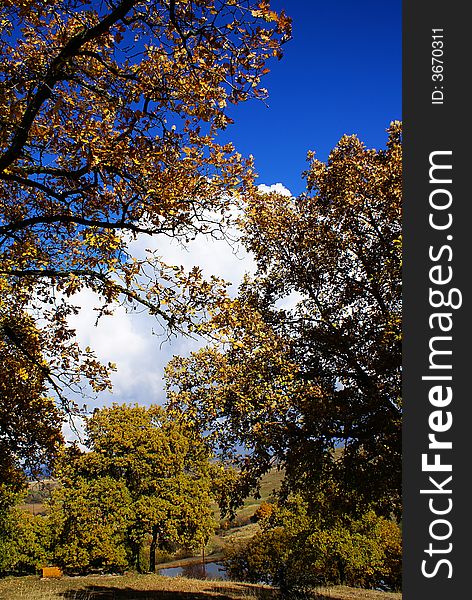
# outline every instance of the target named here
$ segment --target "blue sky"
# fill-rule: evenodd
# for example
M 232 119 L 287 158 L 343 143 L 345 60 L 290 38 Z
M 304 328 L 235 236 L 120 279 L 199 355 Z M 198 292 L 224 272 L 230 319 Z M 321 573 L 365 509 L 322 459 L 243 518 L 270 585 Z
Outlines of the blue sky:
M 280 62 L 270 61 L 271 73 L 265 77 L 263 85 L 269 90 L 268 109 L 262 102 L 254 101 L 239 105 L 230 112 L 236 123 L 224 133 L 223 139 L 233 141 L 240 152 L 254 155 L 260 183 L 268 184 L 281 182 L 296 195 L 303 190 L 302 172 L 306 167 L 305 157 L 308 150 L 315 150 L 319 159 L 326 160 L 330 150 L 344 133 L 355 133 L 370 147 L 384 147 L 386 140 L 385 131 L 391 120 L 401 119 L 401 2 L 397 0 L 332 0 L 328 2 L 313 0 L 275 0 L 271 4 L 275 10 L 284 9 L 293 20 L 293 39 L 284 46 L 285 56 Z

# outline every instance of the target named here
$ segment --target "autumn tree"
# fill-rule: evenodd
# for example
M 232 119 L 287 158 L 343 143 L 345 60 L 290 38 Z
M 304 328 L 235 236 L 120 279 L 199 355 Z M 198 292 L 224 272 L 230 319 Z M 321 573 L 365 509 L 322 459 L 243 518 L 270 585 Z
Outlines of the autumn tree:
M 239 461 L 244 487 L 237 502 L 273 464 L 285 467 L 285 491 L 333 489 L 331 508 L 339 513 L 362 514 L 369 505 L 381 514 L 401 513 L 401 126 L 397 121 L 390 126 L 387 147 L 382 150 L 367 149 L 356 136 L 343 136 L 325 164 L 312 156 L 306 173 L 307 191 L 298 198 L 258 193 L 249 195 L 241 224 L 244 242 L 257 261 L 257 277 L 242 284 L 238 298 L 225 300 L 209 325 L 220 340 L 186 358 L 175 357 L 167 369 L 169 403 L 207 433 L 207 439 L 228 452 L 243 448 Z
M 62 417 L 47 389 L 48 369 L 44 358 L 42 337 L 31 316 L 25 312 L 16 310 L 15 306 L 5 304 L 0 300 L 0 482 L 14 493 L 19 492 L 26 484 L 26 475 L 36 476 L 51 468 L 51 464 L 62 442 L 61 425 Z
M 47 565 L 50 559 L 47 549 L 48 527 L 45 519 L 40 515 L 33 515 L 19 507 L 12 505 L 7 512 L 2 512 L 0 507 L 0 575 L 13 574 L 21 575 L 37 573 L 43 566 Z M 20 501 L 24 501 L 24 495 L 16 498 L 16 504 Z
M 254 537 L 226 549 L 226 563 L 230 576 L 236 579 L 254 582 L 266 582 L 279 587 L 283 598 L 292 599 L 312 597 L 311 592 L 315 586 L 339 584 L 367 588 L 384 588 L 396 590 L 401 588 L 401 530 L 395 522 L 368 511 L 356 518 L 349 517 L 330 519 L 319 497 L 306 499 L 296 494 L 282 505 L 274 505 L 270 515 L 261 522 L 261 529 Z M 318 509 L 314 510 L 313 501 Z
M 60 487 L 54 490 L 49 504 L 48 513 L 45 519 L 48 532 L 46 540 L 46 550 L 51 561 L 70 572 L 85 573 L 92 568 L 110 572 L 123 572 L 128 565 L 128 553 L 126 545 L 126 530 L 129 522 L 131 506 L 130 495 L 124 483 L 115 479 L 105 476 L 94 479 L 74 473 L 74 477 L 62 479 Z M 75 462 L 69 466 L 69 472 L 74 468 Z
M 155 570 L 155 557 L 157 548 L 180 547 L 199 549 L 207 543 L 214 526 L 211 510 L 211 485 L 214 467 L 209 460 L 208 450 L 191 428 L 174 420 L 159 406 L 145 407 L 115 405 L 97 411 L 86 421 L 86 434 L 89 451 L 82 452 L 75 445 L 66 450 L 57 470 L 62 487 L 53 494 L 50 519 L 58 532 L 55 556 L 64 566 L 86 568 L 98 565 L 109 570 L 114 566 L 121 569 L 130 561 L 133 567 L 141 571 L 140 553 L 149 539 L 149 565 L 151 572 Z
M 188 315 L 203 310 L 217 282 L 204 283 L 198 268 L 190 273 L 164 263 L 157 252 L 136 253 L 136 239 L 141 236 L 171 236 L 182 243 L 200 233 L 214 234 L 228 219 L 230 206 L 252 178 L 251 164 L 243 160 L 231 144 L 221 145 L 214 139 L 231 121 L 227 114 L 228 104 L 266 95 L 259 83 L 269 57 L 281 57 L 280 45 L 290 35 L 290 20 L 272 11 L 268 2 L 221 0 L 125 0 L 94 2 L 83 0 L 3 2 L 0 11 L 0 262 L 0 300 L 30 314 L 42 331 L 44 368 L 48 385 L 67 404 L 67 389 L 88 380 L 96 391 L 109 386 L 109 365 L 99 365 L 91 349 L 79 349 L 67 318 L 77 310 L 72 297 L 84 287 L 97 293 L 99 314 L 108 313 L 116 303 L 139 305 L 158 317 L 166 332 L 186 329 Z M 0 323 L 4 335 L 21 346 L 21 335 Z

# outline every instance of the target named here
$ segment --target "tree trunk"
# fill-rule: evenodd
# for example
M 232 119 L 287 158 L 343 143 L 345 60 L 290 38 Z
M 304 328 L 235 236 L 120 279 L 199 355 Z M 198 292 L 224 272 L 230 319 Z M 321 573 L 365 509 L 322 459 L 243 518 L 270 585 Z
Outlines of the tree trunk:
M 152 531 L 152 540 L 150 545 L 149 564 L 149 568 L 150 572 L 155 573 L 156 567 L 156 553 L 158 537 L 158 526 L 153 524 Z
M 140 555 L 141 545 L 137 543 L 130 543 L 132 556 L 131 563 L 138 573 L 142 573 L 142 570 L 140 562 Z
M 340 585 L 344 585 L 346 580 L 345 575 L 345 561 L 338 559 L 338 563 L 339 581 Z

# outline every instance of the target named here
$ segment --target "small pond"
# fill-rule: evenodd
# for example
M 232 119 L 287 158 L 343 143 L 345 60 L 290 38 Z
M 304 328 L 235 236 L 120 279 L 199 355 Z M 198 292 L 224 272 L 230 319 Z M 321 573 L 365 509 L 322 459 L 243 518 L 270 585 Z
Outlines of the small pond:
M 163 568 L 159 568 L 159 574 L 166 576 L 173 577 L 181 576 L 184 577 L 200 579 L 213 579 L 228 580 L 228 575 L 222 563 L 214 562 L 208 562 L 204 564 L 200 562 L 177 567 Z

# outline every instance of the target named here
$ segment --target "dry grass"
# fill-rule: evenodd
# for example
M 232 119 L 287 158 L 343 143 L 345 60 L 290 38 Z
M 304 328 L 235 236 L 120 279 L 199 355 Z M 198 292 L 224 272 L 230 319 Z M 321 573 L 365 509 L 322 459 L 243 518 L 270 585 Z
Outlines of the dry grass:
M 44 580 L 37 577 L 8 578 L 0 582 L 0 600 L 57 600 L 61 599 L 74 600 L 235 600 L 271 600 L 275 598 L 274 591 L 267 586 L 230 582 L 193 580 L 180 577 L 171 578 L 154 575 L 127 575 L 123 576 L 64 577 L 57 580 Z
M 127 575 L 123 576 L 64 577 L 58 580 L 42 580 L 37 577 L 9 578 L 0 581 L 0 600 L 175 600 L 276 600 L 278 596 L 277 592 L 268 586 L 264 586 L 233 582 L 216 582 L 181 578 L 169 578 L 156 575 Z M 338 587 L 320 589 L 314 596 L 314 600 L 401 600 L 401 594 L 379 592 L 336 586 Z
M 318 595 L 319 600 L 380 600 L 402 600 L 402 593 L 382 592 L 353 588 L 342 586 L 336 586 L 329 588 L 320 588 Z
M 27 503 L 25 504 L 20 504 L 18 507 L 22 510 L 29 513 L 34 515 L 45 514 L 46 510 L 46 506 L 44 504 L 40 503 Z

